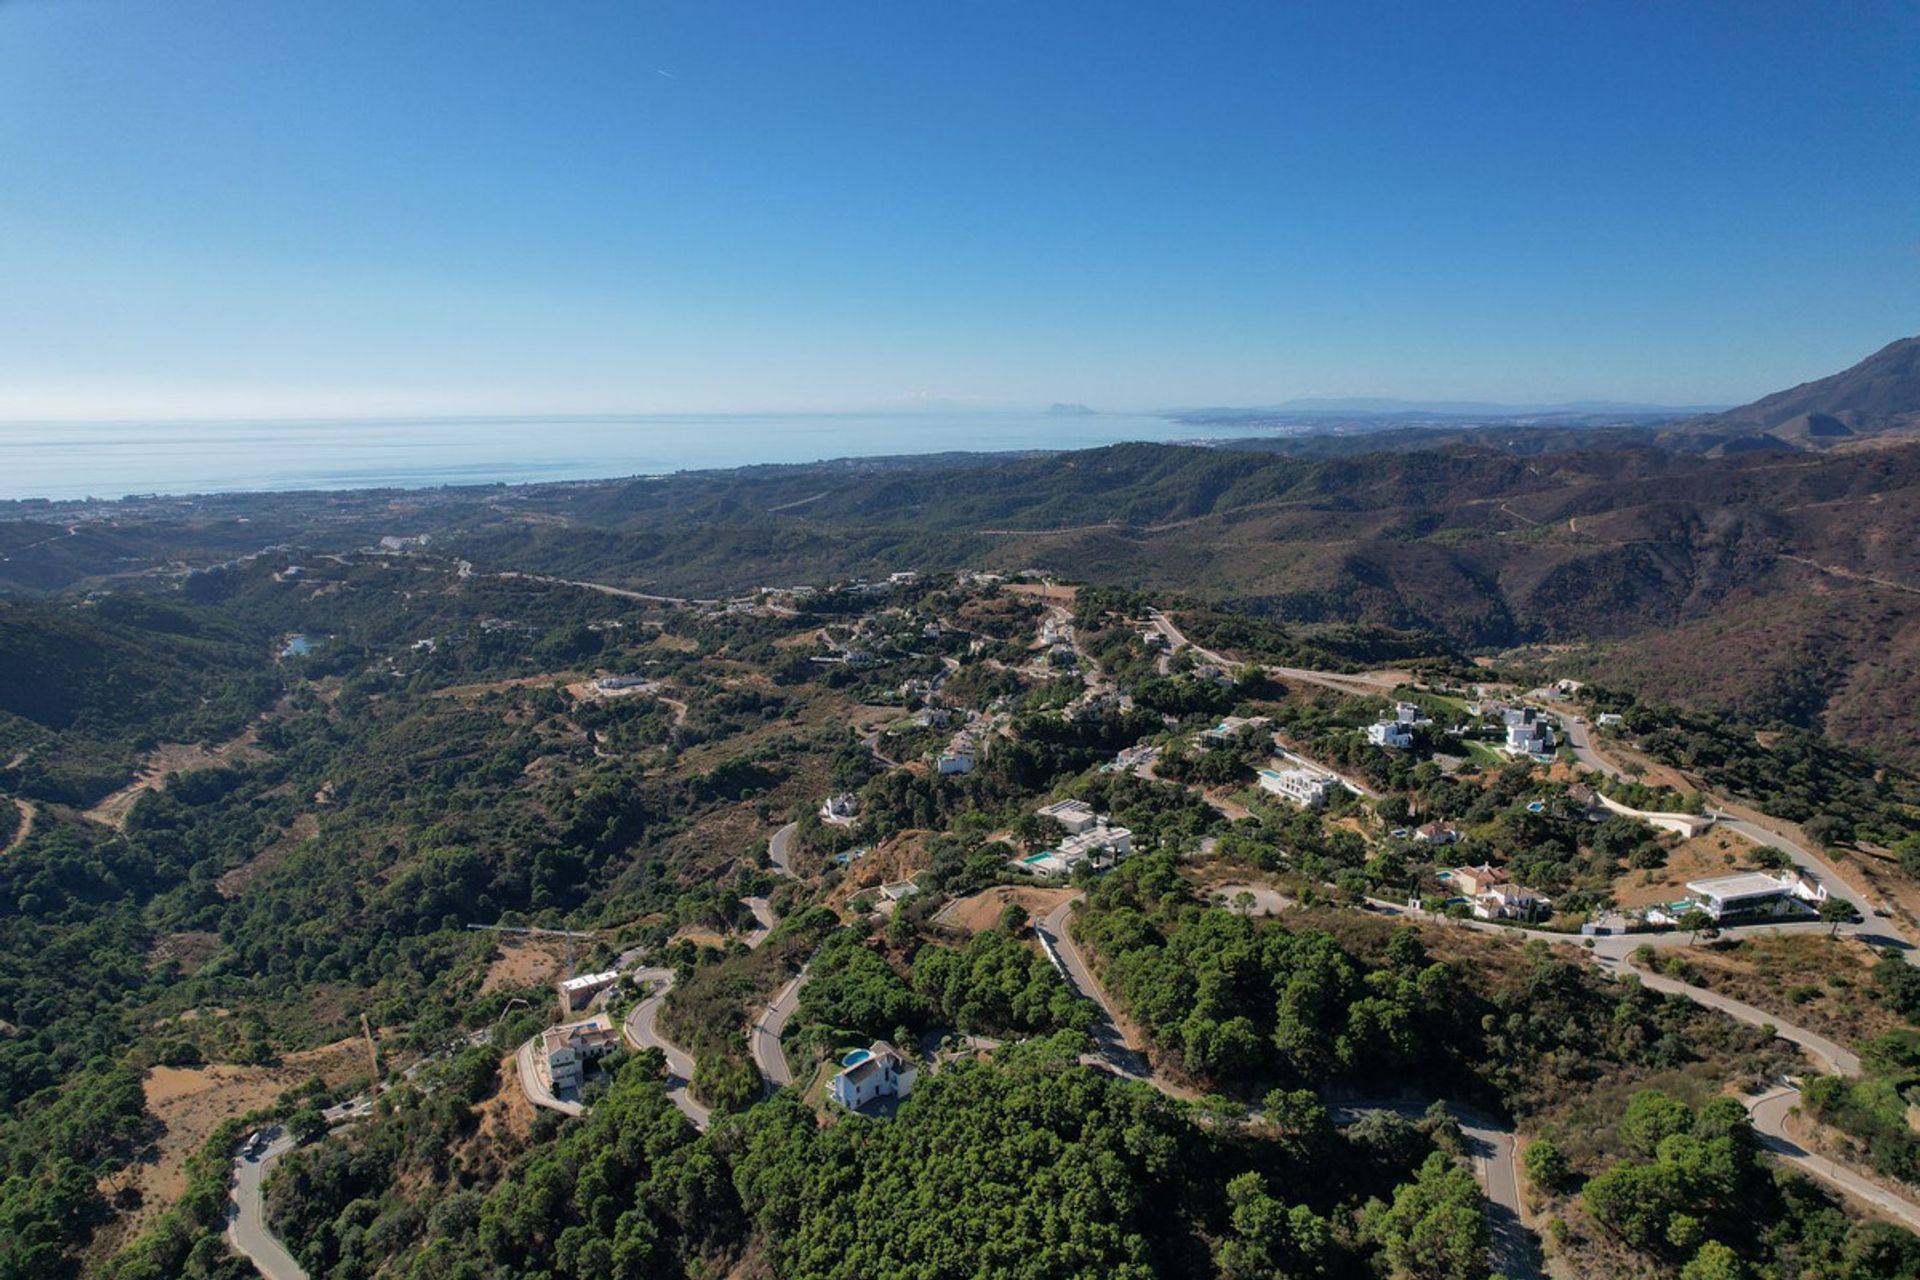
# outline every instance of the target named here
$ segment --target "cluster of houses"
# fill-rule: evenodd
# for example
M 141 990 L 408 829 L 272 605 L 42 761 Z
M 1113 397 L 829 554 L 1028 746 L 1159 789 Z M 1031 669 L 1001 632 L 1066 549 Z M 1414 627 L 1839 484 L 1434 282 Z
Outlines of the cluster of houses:
M 1132 851 L 1132 832 L 1128 828 L 1114 824 L 1083 801 L 1064 800 L 1043 807 L 1037 811 L 1040 816 L 1054 821 L 1066 833 L 1057 845 L 1044 851 L 1015 858 L 1011 863 L 1015 868 L 1046 877 L 1064 877 L 1083 862 L 1103 869 Z

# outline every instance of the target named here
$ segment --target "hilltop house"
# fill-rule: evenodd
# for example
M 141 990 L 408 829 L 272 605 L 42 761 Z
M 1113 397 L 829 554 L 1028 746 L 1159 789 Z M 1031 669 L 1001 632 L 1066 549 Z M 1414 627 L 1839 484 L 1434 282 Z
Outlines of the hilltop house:
M 1472 909 L 1477 918 L 1493 920 L 1501 919 L 1538 920 L 1549 913 L 1551 904 L 1549 899 L 1531 890 L 1512 884 L 1502 884 L 1486 892 L 1474 895 Z
M 616 971 L 605 971 L 572 977 L 556 983 L 556 988 L 562 1014 L 571 1013 L 590 1004 L 594 997 L 616 983 L 619 975 Z
M 830 1082 L 828 1088 L 829 1096 L 851 1110 L 857 1110 L 879 1099 L 906 1098 L 911 1092 L 917 1073 L 892 1046 L 883 1041 L 875 1041 L 870 1048 L 851 1051 L 843 1060 L 843 1066 Z
M 818 812 L 822 820 L 828 824 L 841 826 L 850 825 L 859 813 L 860 803 L 857 794 L 849 792 L 827 797 Z
M 1506 737 L 1504 749 L 1512 755 L 1545 755 L 1553 752 L 1556 741 L 1548 718 L 1533 708 L 1509 708 L 1503 715 Z
M 1367 726 L 1367 738 L 1369 743 L 1386 749 L 1405 750 L 1412 747 L 1413 741 L 1411 730 L 1404 724 L 1398 721 L 1384 721 Z
M 1476 867 L 1457 867 L 1450 871 L 1451 882 L 1466 896 L 1475 897 L 1510 883 L 1511 875 L 1505 868 L 1483 863 Z
M 606 1055 L 619 1046 L 620 1034 L 610 1015 L 601 1013 L 581 1021 L 547 1028 L 542 1034 L 542 1052 L 550 1087 L 556 1092 L 578 1088 L 583 1081 L 585 1065 Z
M 1282 797 L 1303 808 L 1318 808 L 1325 803 L 1334 781 L 1329 776 L 1304 769 L 1265 769 L 1259 770 L 1259 785 L 1265 791 Z
M 1243 717 L 1230 715 L 1221 720 L 1218 724 L 1198 734 L 1194 742 L 1204 750 L 1231 745 L 1243 729 L 1255 726 L 1264 726 L 1270 722 L 1267 716 Z

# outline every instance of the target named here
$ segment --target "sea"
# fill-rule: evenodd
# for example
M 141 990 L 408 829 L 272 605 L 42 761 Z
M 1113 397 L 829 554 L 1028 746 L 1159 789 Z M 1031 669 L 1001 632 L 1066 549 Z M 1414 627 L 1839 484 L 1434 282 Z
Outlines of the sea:
M 1167 417 L 1105 413 L 877 412 L 873 413 L 238 421 L 0 423 L 0 499 L 110 499 L 135 495 L 392 488 L 601 479 L 705 469 L 883 456 L 1087 448 L 1125 441 L 1176 441 L 1196 438 L 1196 427 Z

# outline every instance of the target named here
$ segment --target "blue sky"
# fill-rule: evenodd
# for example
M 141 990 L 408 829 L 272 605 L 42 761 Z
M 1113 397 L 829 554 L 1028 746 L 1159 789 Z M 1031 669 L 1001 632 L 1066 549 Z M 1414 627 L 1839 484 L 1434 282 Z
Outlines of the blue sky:
M 1249 4 L 568 2 L 20 0 L 0 4 L 0 417 L 795 409 L 1077 401 L 1116 410 L 1322 395 L 1731 402 L 1839 368 L 1920 326 L 1920 9 L 1903 3 Z

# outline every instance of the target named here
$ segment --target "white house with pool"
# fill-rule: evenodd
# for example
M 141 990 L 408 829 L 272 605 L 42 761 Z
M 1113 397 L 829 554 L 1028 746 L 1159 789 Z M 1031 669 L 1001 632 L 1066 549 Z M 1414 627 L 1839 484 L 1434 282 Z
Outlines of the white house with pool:
M 829 1083 L 828 1091 L 832 1098 L 851 1110 L 858 1110 L 875 1101 L 885 1099 L 903 1099 L 909 1095 L 918 1073 L 888 1042 L 876 1041 L 868 1049 L 856 1049 L 846 1055 L 841 1069 Z

